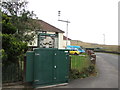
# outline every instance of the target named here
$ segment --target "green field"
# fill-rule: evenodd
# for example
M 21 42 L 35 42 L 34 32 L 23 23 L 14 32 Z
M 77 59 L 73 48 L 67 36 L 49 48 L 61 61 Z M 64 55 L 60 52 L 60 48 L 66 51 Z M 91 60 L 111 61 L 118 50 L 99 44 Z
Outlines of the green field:
M 89 59 L 88 55 L 82 56 L 75 55 L 71 55 L 71 69 L 75 69 L 79 70 L 79 72 L 83 71 L 85 67 L 86 68 L 89 67 L 91 63 Z

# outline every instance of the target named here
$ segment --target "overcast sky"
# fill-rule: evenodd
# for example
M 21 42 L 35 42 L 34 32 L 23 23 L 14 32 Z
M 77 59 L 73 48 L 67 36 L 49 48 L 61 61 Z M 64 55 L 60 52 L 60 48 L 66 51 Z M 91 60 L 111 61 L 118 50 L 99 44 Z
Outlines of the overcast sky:
M 68 27 L 68 37 L 74 40 L 80 40 L 84 42 L 88 42 L 102 44 L 104 43 L 104 38 L 103 34 L 105 34 L 105 43 L 109 45 L 117 45 L 118 43 L 118 1 L 120 0 L 28 0 L 28 8 L 30 11 L 34 11 L 38 18 L 47 22 L 60 29 L 64 31 L 66 31 L 66 23 L 58 21 L 58 11 L 61 11 L 61 14 L 60 19 L 64 20 L 68 20 L 71 22 Z

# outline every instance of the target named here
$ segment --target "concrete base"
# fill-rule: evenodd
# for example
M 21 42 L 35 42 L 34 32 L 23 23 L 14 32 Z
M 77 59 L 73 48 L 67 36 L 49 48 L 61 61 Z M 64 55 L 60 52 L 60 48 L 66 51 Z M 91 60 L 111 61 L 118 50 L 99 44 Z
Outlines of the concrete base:
M 45 86 L 38 87 L 35 89 L 42 88 L 50 88 L 54 87 L 67 85 L 69 83 L 61 83 L 63 84 L 58 84 Z

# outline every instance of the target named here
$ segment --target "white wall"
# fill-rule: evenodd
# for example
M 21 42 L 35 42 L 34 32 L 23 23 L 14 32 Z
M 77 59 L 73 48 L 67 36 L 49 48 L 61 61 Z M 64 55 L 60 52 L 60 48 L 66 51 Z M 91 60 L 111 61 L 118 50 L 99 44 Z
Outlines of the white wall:
M 64 49 L 63 44 L 64 46 L 63 37 L 63 33 L 59 33 L 58 36 L 58 48 L 60 49 Z
M 63 40 L 63 47 L 66 48 L 66 40 Z M 69 39 L 67 45 L 71 45 L 71 43 Z
M 55 34 L 55 32 L 46 32 L 49 34 Z

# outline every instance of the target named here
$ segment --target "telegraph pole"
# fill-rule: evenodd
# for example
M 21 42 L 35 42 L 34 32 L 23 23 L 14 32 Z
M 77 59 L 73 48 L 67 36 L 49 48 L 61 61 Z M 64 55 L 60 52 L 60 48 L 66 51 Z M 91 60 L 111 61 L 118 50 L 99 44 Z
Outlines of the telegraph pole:
M 58 11 L 58 21 L 65 22 L 66 22 L 67 25 L 66 30 L 66 47 L 68 44 L 68 23 L 70 23 L 70 21 L 66 20 L 60 20 L 60 15 L 61 11 Z

